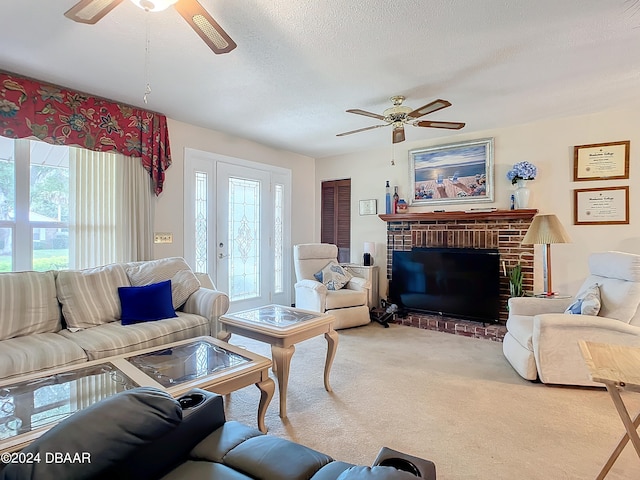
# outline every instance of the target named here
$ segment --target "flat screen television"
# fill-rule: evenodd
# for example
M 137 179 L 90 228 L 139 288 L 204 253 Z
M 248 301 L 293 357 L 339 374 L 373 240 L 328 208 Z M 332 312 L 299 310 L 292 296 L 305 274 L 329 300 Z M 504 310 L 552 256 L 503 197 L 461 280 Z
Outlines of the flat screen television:
M 449 248 L 415 248 L 410 251 L 394 251 L 392 259 L 392 278 L 390 284 L 390 300 L 398 305 L 400 312 L 413 311 L 433 313 L 488 323 L 498 322 L 500 304 L 499 299 L 500 257 L 497 249 Z

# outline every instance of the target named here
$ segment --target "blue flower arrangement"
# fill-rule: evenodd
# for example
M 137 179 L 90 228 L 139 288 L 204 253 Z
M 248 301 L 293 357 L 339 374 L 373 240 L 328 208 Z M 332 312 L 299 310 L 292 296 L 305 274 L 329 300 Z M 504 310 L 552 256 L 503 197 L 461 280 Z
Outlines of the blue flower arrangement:
M 531 163 L 527 161 L 523 161 L 515 164 L 512 169 L 507 172 L 507 179 L 511 181 L 512 184 L 516 184 L 518 180 L 534 180 L 537 174 L 537 170 L 536 166 Z

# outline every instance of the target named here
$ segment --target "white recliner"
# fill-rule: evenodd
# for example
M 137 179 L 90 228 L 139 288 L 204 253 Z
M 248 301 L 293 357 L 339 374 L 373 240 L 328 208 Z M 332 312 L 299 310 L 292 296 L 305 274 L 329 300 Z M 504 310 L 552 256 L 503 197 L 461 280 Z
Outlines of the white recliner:
M 592 381 L 578 345 L 579 340 L 640 347 L 640 255 L 612 251 L 591 254 L 589 258 L 589 275 L 574 298 L 567 299 L 527 297 L 514 297 L 509 300 L 509 315 L 506 326 L 508 331 L 504 338 L 503 349 L 504 355 L 513 367 L 523 378 L 553 384 L 592 386 L 603 386 Z M 597 315 L 565 314 L 565 310 L 590 287 L 595 284 L 599 285 L 601 307 Z
M 334 244 L 312 243 L 310 244 L 300 244 L 294 246 L 294 263 L 297 282 L 295 286 L 295 306 L 299 308 L 324 313 L 332 313 L 335 318 L 334 329 L 340 329 L 364 325 L 370 322 L 369 308 L 367 303 L 371 286 L 369 282 L 363 278 L 354 277 L 347 283 L 345 287 L 338 290 L 328 290 L 326 286 L 313 276 L 331 262 L 337 262 L 338 250 Z

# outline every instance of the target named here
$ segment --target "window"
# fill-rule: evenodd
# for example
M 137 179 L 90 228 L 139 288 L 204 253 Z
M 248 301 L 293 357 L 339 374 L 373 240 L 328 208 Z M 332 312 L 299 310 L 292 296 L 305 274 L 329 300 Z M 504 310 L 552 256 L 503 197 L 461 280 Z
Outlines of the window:
M 69 148 L 26 140 L 12 140 L 0 136 L 0 271 L 65 269 L 69 266 Z
M 80 148 L 51 145 L 40 141 L 16 140 L 0 137 L 0 272 L 30 270 L 45 271 L 71 268 L 78 269 L 103 265 L 108 263 L 147 260 L 152 257 L 153 209 L 151 179 L 139 160 L 118 154 L 95 152 Z

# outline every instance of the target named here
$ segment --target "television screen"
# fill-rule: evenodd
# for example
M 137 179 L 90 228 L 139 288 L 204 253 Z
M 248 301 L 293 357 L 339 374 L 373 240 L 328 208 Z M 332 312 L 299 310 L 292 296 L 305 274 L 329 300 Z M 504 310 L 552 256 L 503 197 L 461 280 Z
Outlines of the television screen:
M 497 249 L 447 248 L 415 248 L 410 251 L 394 251 L 392 259 L 392 278 L 390 284 L 390 298 L 401 310 L 434 313 L 489 323 L 498 322 L 500 305 L 499 296 L 500 257 Z

